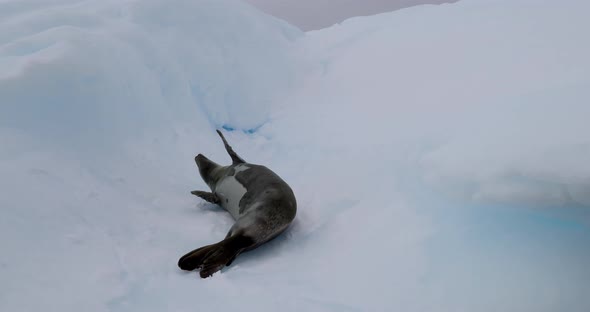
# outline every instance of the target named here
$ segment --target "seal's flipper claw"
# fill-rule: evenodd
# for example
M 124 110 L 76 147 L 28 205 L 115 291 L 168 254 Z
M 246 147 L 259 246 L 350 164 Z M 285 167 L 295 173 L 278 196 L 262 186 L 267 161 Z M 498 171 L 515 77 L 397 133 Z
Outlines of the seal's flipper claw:
M 182 269 L 185 269 L 182 267 L 187 267 L 189 266 L 185 266 L 181 265 L 185 260 L 186 259 L 195 253 L 209 246 L 203 246 L 186 254 L 180 258 L 178 262 L 178 266 Z
M 210 192 L 195 190 L 196 191 L 191 191 L 191 195 L 192 194 L 201 198 L 208 202 L 215 204 L 220 204 L 221 201 L 220 200 L 216 195 Z
M 227 262 L 226 266 L 230 266 L 233 262 L 237 256 L 236 254 L 234 257 L 230 259 L 228 263 Z
M 196 269 L 200 269 L 200 276 L 204 278 L 208 277 L 220 270 L 225 266 L 230 264 L 242 251 L 246 250 L 254 245 L 254 241 L 250 238 L 243 235 L 236 235 L 223 240 L 218 243 L 202 247 L 191 252 L 182 257 L 178 262 L 178 266 L 183 270 L 191 271 Z
M 199 274 L 201 278 L 206 278 L 211 276 L 215 273 L 221 270 L 225 265 L 223 264 L 212 264 L 214 265 L 209 265 L 205 266 L 200 270 Z
M 188 253 L 179 259 L 178 264 L 179 268 L 183 270 L 190 271 L 194 270 L 203 266 L 203 261 L 215 247 L 218 244 L 214 244 L 199 248 Z
M 233 164 L 244 163 L 246 162 L 238 155 L 237 154 L 230 145 L 229 145 L 224 136 L 220 130 L 216 130 L 218 134 L 221 138 L 224 144 L 226 150 L 232 159 Z
M 230 264 L 237 256 L 242 250 L 242 249 L 233 244 L 223 241 L 217 244 L 219 245 L 216 248 L 206 255 L 200 267 L 200 278 L 206 278 L 212 276 L 216 272 L 221 270 L 225 266 Z

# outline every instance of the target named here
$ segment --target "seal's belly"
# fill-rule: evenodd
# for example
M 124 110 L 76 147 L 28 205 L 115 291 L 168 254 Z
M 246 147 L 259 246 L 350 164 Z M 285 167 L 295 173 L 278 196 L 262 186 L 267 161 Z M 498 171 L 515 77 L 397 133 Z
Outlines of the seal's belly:
M 221 206 L 227 210 L 234 218 L 234 219 L 238 219 L 240 215 L 239 210 L 240 210 L 239 205 L 240 201 L 244 195 L 248 191 L 240 182 L 236 180 L 234 176 L 225 176 L 222 180 L 218 182 L 215 190 L 215 194 L 217 195 L 221 202 Z

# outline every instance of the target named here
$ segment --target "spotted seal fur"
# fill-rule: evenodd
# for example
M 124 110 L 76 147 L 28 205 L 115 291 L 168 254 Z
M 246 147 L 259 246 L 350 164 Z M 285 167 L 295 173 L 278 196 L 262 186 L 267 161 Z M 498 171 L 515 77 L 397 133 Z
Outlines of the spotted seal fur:
M 220 270 L 225 266 L 229 266 L 236 257 L 243 252 L 253 249 L 281 234 L 291 223 L 294 219 L 296 214 L 296 200 L 293 192 L 289 185 L 276 174 L 265 166 L 247 163 L 230 146 L 221 132 L 217 130 L 232 161 L 230 166 L 222 166 L 210 160 L 201 154 L 197 155 L 195 160 L 202 178 L 212 191 L 192 191 L 191 193 L 209 202 L 219 205 L 229 212 L 236 221 L 222 241 L 193 250 L 179 259 L 178 264 L 181 269 L 191 271 L 199 268 L 201 277 L 205 278 Z

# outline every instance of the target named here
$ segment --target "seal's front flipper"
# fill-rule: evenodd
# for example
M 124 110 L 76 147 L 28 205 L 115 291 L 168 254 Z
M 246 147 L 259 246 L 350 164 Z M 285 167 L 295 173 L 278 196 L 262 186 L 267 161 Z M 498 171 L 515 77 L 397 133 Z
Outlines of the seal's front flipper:
M 216 195 L 210 192 L 201 191 L 195 190 L 196 191 L 192 191 L 191 194 L 195 195 L 211 203 L 216 204 L 220 204 L 221 201 L 219 199 Z
M 245 163 L 245 162 L 233 149 L 228 143 L 223 135 L 220 130 L 216 130 L 223 142 L 226 150 L 232 159 L 233 164 Z

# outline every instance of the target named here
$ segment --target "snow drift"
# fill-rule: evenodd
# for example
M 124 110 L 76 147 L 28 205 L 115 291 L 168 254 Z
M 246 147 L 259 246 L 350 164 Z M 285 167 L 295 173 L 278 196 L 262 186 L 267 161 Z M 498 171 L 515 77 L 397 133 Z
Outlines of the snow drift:
M 590 214 L 590 172 L 585 162 L 590 157 L 589 113 L 588 4 L 572 0 L 555 3 L 467 0 L 452 5 L 420 7 L 348 21 L 328 29 L 304 33 L 241 2 L 225 0 L 173 1 L 28 1 L 0 0 L 0 208 L 0 240 L 3 250 L 0 260 L 0 310 L 173 311 L 248 309 L 266 310 L 543 311 L 584 311 L 588 309 Z M 221 163 L 230 162 L 213 129 L 224 128 L 231 144 L 247 161 L 267 165 L 288 181 L 296 193 L 299 208 L 296 222 L 286 235 L 237 259 L 233 265 L 205 282 L 178 270 L 176 260 L 187 251 L 222 239 L 233 222 L 228 215 L 188 194 L 192 189 L 206 189 L 191 158 L 200 152 Z
M 590 64 L 586 59 L 590 49 L 583 12 L 587 5 L 572 1 L 557 5 L 527 1 L 512 4 L 483 1 L 466 1 L 460 4 L 406 9 L 402 13 L 384 14 L 370 18 L 351 19 L 342 25 L 309 34 L 309 45 L 324 56 L 320 75 L 294 103 L 294 109 L 310 110 L 320 102 L 323 110 L 336 113 L 318 121 L 331 124 L 323 130 L 325 136 L 343 138 L 342 144 L 349 144 L 350 135 L 355 137 L 354 146 L 372 147 L 376 144 L 400 146 L 394 142 L 401 141 L 421 146 L 423 154 L 412 158 L 423 171 L 423 177 L 453 193 L 475 200 L 509 203 L 532 203 L 536 205 L 590 205 L 590 167 L 584 164 L 590 156 L 590 133 L 585 122 L 590 114 L 588 79 Z M 302 109 L 310 98 L 318 99 Z M 308 127 L 312 137 L 317 129 Z M 339 92 L 323 92 L 337 88 Z

